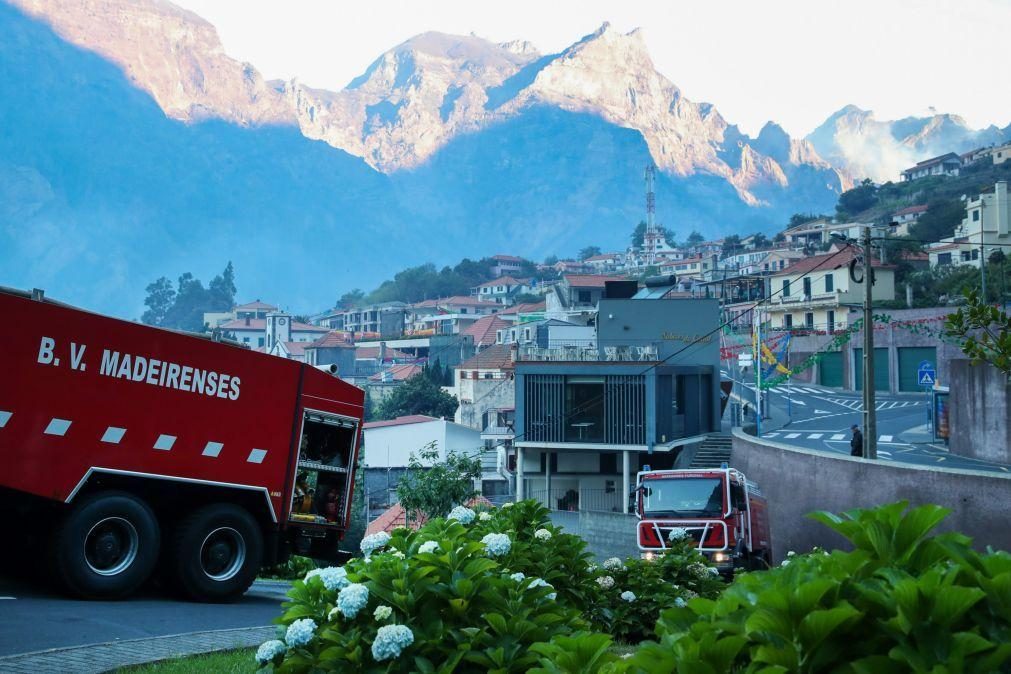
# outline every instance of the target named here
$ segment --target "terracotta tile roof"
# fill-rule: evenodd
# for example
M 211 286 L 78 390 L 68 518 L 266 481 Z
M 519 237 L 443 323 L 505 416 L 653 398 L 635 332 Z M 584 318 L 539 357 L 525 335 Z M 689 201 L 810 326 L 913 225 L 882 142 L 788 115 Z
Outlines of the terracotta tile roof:
M 405 381 L 421 373 L 423 369 L 420 365 L 413 363 L 401 364 L 391 366 L 387 371 L 393 381 Z M 381 382 L 383 378 L 383 373 L 378 373 L 369 377 L 370 381 Z
M 349 333 L 338 331 L 331 331 L 319 338 L 305 348 L 318 348 L 339 347 L 354 348 Z
M 510 324 L 500 318 L 496 313 L 492 315 L 484 316 L 461 332 L 462 334 L 473 336 L 474 340 L 474 344 L 478 346 L 494 344 L 496 340 L 496 332 L 501 329 L 509 327 Z
M 521 313 L 531 313 L 544 311 L 546 307 L 546 302 L 540 302 L 536 303 L 523 303 L 515 305 L 498 313 L 499 316 L 506 315 L 517 315 Z
M 919 251 L 915 252 L 911 251 L 903 251 L 900 255 L 903 259 L 908 260 L 929 260 L 929 255 L 925 252 Z
M 583 262 L 586 263 L 597 261 L 603 261 L 614 260 L 620 258 L 620 253 L 605 253 L 603 254 L 595 255 L 585 259 Z
M 954 242 L 938 246 L 935 246 L 928 249 L 928 252 L 933 252 L 944 251 L 963 248 L 963 244 Z
M 945 162 L 954 161 L 958 162 L 959 158 L 957 154 L 951 153 L 946 154 L 920 161 L 915 166 L 905 170 L 901 173 L 908 173 L 913 171 L 925 169 Z
M 240 329 L 261 331 L 266 329 L 266 319 L 249 319 L 247 325 L 247 320 L 243 318 L 229 321 L 218 327 L 223 330 L 231 330 Z M 305 332 L 313 332 L 324 333 L 329 332 L 329 328 L 312 325 L 295 321 L 292 321 L 291 327 L 292 331 Z
M 617 276 L 593 275 L 586 275 L 568 274 L 563 277 L 570 287 L 583 288 L 604 288 L 607 281 L 615 281 L 628 280 L 623 277 Z
M 926 212 L 928 208 L 927 205 L 916 205 L 904 208 L 897 211 L 892 215 L 896 216 L 907 215 L 922 213 Z
M 506 344 L 493 344 L 453 368 L 460 370 L 512 370 L 515 366 L 512 356 L 512 345 Z
M 365 535 L 370 535 L 375 533 L 384 532 L 391 533 L 395 528 L 406 527 L 414 529 L 420 528 L 425 522 L 424 517 L 415 519 L 408 525 L 404 508 L 399 503 L 392 506 L 367 525 Z M 490 507 L 494 505 L 484 497 L 479 495 L 468 502 L 466 506 L 471 507 L 479 505 Z
M 378 359 L 380 350 L 380 347 L 356 347 L 355 359 Z M 412 360 L 416 360 L 415 356 L 393 348 L 387 347 L 385 360 L 401 360 L 405 361 Z
M 306 342 L 283 342 L 285 348 L 291 356 L 300 357 L 304 357 L 305 353 L 305 348 L 310 344 Z
M 418 415 L 411 415 L 401 416 L 391 420 L 386 420 L 369 422 L 364 424 L 363 428 L 368 429 L 424 423 L 439 420 L 438 418 L 420 414 Z
M 851 246 L 838 253 L 829 253 L 808 257 L 795 261 L 786 268 L 773 274 L 773 276 L 793 276 L 814 271 L 823 272 L 847 266 L 857 254 Z M 871 262 L 874 268 L 892 269 L 894 265 L 882 264 L 876 258 Z
M 234 306 L 234 311 L 276 311 L 279 307 L 257 300 L 256 301 L 240 305 Z

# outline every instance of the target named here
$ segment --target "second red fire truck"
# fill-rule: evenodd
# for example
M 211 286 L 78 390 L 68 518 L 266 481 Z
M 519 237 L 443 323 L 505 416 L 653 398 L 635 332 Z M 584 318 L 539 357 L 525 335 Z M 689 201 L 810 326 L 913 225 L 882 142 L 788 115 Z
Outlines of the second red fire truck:
M 9 329 L 0 332 L 0 504 L 19 544 L 4 553 L 42 556 L 69 591 L 84 597 L 118 597 L 132 592 L 156 572 L 186 595 L 199 600 L 228 600 L 244 593 L 263 566 L 281 563 L 293 553 L 334 560 L 349 520 L 364 400 L 363 391 L 311 366 L 249 350 L 234 344 L 106 317 L 45 299 L 40 291 L 23 292 L 0 288 L 0 313 Z
M 716 469 L 659 470 L 639 472 L 636 491 L 637 539 L 639 549 L 647 554 L 662 552 L 670 546 L 673 539 L 687 537 L 723 573 L 732 573 L 734 569 L 760 569 L 772 565 L 771 544 L 766 501 L 757 486 L 736 469 L 725 467 Z

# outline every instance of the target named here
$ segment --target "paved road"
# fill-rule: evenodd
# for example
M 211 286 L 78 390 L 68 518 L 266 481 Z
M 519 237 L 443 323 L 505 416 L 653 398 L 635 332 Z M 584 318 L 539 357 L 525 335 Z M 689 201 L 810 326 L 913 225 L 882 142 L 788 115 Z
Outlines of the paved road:
M 210 630 L 269 625 L 280 613 L 280 604 L 285 598 L 286 586 L 274 583 L 256 583 L 242 599 L 233 604 L 204 604 L 181 601 L 154 591 L 123 601 L 82 601 L 69 599 L 36 584 L 5 576 L 0 578 L 0 656 L 36 651 L 46 649 Z
M 763 421 L 763 437 L 806 448 L 849 454 L 852 424 L 863 426 L 863 404 L 860 392 L 843 391 L 817 386 L 794 385 L 788 387 L 782 385 L 768 392 L 770 419 Z M 932 466 L 1009 473 L 1011 467 L 950 454 L 942 443 L 935 443 L 927 425 L 928 403 L 923 395 L 910 394 L 892 395 L 878 392 L 875 397 L 878 438 L 878 453 L 881 460 Z M 737 400 L 747 402 L 753 411 L 755 403 L 754 383 L 748 382 L 735 382 L 733 397 Z

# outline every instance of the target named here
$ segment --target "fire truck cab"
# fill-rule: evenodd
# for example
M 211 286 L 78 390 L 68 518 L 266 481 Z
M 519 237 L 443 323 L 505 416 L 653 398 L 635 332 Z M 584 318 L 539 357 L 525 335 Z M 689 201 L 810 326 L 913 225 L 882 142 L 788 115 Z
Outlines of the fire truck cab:
M 659 470 L 638 472 L 636 491 L 637 537 L 638 547 L 645 554 L 661 553 L 670 547 L 672 538 L 687 536 L 696 546 L 723 573 L 731 573 L 736 569 L 760 569 L 772 564 L 771 541 L 767 513 L 767 503 L 756 484 L 747 480 L 742 472 L 725 466 L 718 469 Z

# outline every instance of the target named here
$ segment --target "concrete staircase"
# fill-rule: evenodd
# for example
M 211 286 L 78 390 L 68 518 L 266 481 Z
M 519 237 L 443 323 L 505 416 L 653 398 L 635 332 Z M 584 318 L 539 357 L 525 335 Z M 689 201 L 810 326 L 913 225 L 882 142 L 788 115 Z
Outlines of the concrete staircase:
M 719 468 L 724 461 L 730 464 L 732 452 L 732 437 L 724 435 L 709 435 L 699 446 L 688 468 Z

